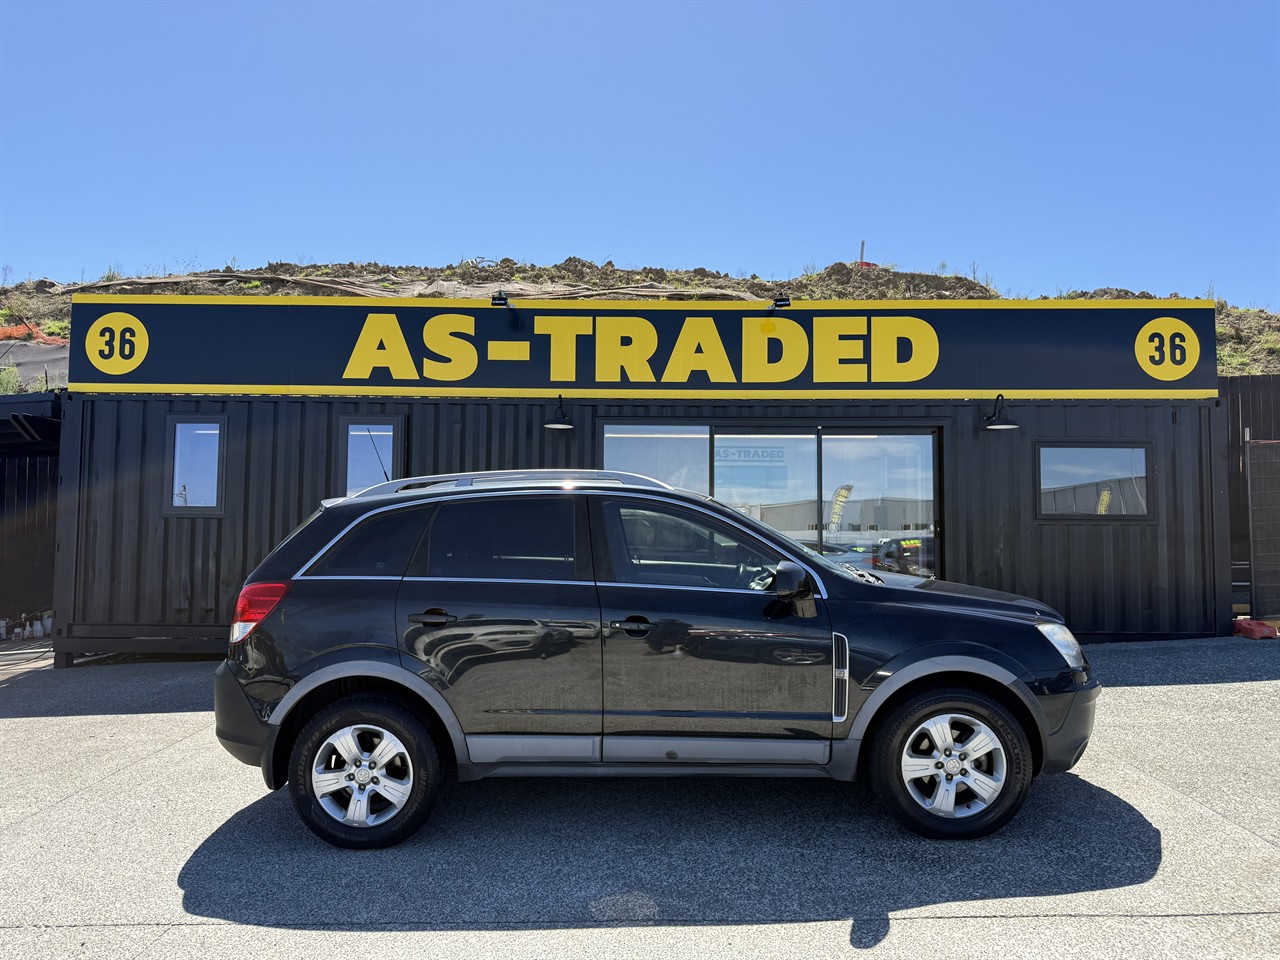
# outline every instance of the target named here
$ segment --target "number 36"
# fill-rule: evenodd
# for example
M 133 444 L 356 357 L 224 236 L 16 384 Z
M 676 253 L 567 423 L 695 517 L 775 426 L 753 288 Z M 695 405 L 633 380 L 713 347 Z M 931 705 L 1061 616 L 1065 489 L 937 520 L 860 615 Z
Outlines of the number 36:
M 1149 358 L 1151 364 L 1157 366 L 1163 365 L 1167 361 L 1175 366 L 1181 366 L 1187 362 L 1187 353 L 1184 334 L 1176 331 L 1167 337 L 1167 347 L 1165 334 L 1158 332 L 1153 332 L 1148 338 L 1148 342 L 1152 345 L 1153 351 Z

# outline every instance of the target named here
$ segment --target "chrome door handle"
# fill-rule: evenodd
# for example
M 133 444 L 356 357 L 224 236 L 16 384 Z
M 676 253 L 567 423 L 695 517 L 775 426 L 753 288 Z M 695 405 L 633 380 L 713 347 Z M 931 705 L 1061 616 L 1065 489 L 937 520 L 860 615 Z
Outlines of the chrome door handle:
M 647 632 L 657 629 L 658 625 L 644 619 L 636 618 L 635 619 L 617 620 L 610 621 L 609 625 L 611 629 L 632 633 Z

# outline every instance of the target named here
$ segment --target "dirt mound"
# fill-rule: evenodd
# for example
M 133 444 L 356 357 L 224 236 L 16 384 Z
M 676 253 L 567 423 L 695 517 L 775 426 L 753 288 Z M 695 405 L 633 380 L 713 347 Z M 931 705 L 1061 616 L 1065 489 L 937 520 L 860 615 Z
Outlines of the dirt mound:
M 898 272 L 877 266 L 836 263 L 819 272 L 784 280 L 763 280 L 757 276 L 739 277 L 706 269 L 670 270 L 664 268 L 618 269 L 611 261 L 600 265 L 573 256 L 554 266 L 525 265 L 509 258 L 498 261 L 477 259 L 443 267 L 392 266 L 371 264 L 299 265 L 281 262 L 250 270 L 228 269 L 162 277 L 113 277 L 90 283 L 60 286 L 45 280 L 39 294 L 55 295 L 89 291 L 128 294 L 222 294 L 319 295 L 387 297 L 435 297 L 486 296 L 501 289 L 510 296 L 569 298 L 580 297 L 626 299 L 660 298 L 770 300 L 783 295 L 796 299 L 987 299 L 999 296 L 989 288 L 963 277 Z
M 159 277 L 124 277 L 112 275 L 91 283 L 63 285 L 46 278 L 0 289 L 0 326 L 10 335 L 42 343 L 67 342 L 73 292 L 137 295 L 363 296 L 373 298 L 487 298 L 500 291 L 512 298 L 599 299 L 772 300 L 781 296 L 797 300 L 966 300 L 998 299 L 1000 293 L 967 277 L 904 272 L 871 264 L 836 262 L 823 269 L 783 280 L 731 275 L 703 268 L 681 270 L 658 267 L 620 269 L 611 261 L 600 264 L 572 256 L 552 266 L 479 258 L 439 267 L 394 266 L 375 263 L 297 264 L 276 261 L 259 268 L 215 270 Z M 1241 310 L 1219 300 L 1217 332 L 1220 373 L 1280 373 L 1280 316 L 1261 310 Z M 1089 291 L 1071 290 L 1065 299 L 1151 299 L 1153 294 L 1116 288 Z

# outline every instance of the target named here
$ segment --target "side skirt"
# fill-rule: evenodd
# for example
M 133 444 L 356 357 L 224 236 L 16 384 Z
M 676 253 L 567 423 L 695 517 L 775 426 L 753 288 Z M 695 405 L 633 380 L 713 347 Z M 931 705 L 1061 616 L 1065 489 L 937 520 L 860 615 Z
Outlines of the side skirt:
M 478 764 L 459 764 L 458 781 L 470 781 L 493 777 L 676 777 L 699 776 L 730 777 L 815 778 L 844 779 L 827 765 L 744 765 L 722 764 L 660 763 L 631 764 L 627 763 L 513 763 Z
M 560 760 L 515 760 L 508 757 L 491 763 L 458 763 L 458 781 L 483 780 L 487 777 L 804 777 L 846 781 L 855 780 L 858 769 L 859 742 L 855 740 L 838 740 L 831 743 L 831 759 L 826 763 L 686 763 L 623 763 L 594 760 L 567 763 Z M 594 736 L 583 740 L 595 740 Z

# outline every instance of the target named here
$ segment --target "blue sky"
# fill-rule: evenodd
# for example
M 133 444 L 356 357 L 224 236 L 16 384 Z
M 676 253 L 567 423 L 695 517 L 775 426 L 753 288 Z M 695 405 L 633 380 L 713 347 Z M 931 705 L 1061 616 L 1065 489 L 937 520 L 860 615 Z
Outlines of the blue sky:
M 262 265 L 271 260 L 439 265 L 475 256 L 555 263 L 571 255 L 622 266 L 696 267 L 781 279 L 859 255 L 905 269 L 986 274 L 1010 297 L 1109 286 L 1198 296 L 1211 291 L 1241 306 L 1280 306 L 1280 2 L 867 3 L 134 3 L 0 2 L 0 258 L 9 278 L 95 279 L 112 266 L 126 273 Z

